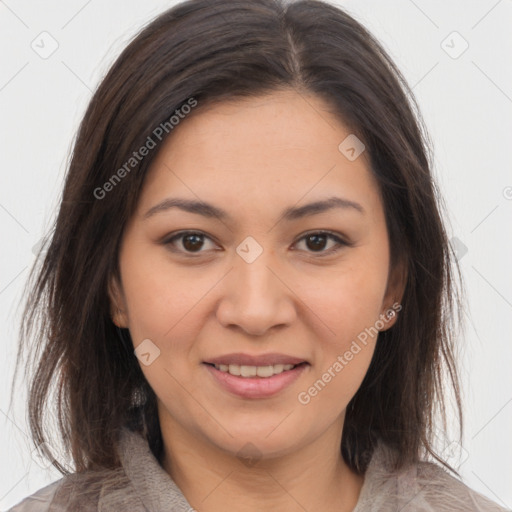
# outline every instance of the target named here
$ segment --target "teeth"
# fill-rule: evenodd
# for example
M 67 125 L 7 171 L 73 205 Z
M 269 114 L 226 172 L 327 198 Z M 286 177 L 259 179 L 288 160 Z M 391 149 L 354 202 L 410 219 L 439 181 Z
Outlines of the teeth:
M 289 364 L 280 364 L 264 366 L 257 366 L 235 365 L 215 364 L 215 368 L 223 372 L 226 372 L 236 376 L 247 377 L 253 377 L 257 376 L 266 378 L 292 369 L 295 365 Z

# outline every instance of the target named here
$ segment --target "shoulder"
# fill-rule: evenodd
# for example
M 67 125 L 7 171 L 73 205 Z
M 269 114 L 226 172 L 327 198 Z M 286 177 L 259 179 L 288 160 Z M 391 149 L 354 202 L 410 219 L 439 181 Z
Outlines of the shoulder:
M 61 485 L 64 479 L 62 478 L 44 487 L 27 497 L 6 512 L 45 512 L 50 510 L 50 506 L 57 490 Z
M 461 480 L 436 463 L 424 461 L 419 461 L 397 477 L 398 486 L 410 499 L 410 510 L 435 510 L 439 512 L 511 512 L 511 510 L 500 505 L 471 488 Z
M 126 475 L 123 468 L 115 468 L 69 474 L 32 494 L 6 512 L 62 512 L 71 510 L 80 512 L 129 510 L 134 511 L 144 510 L 132 484 Z
M 396 454 L 393 449 L 380 441 L 367 469 L 359 500 L 354 512 L 375 512 L 383 510 L 398 510 L 406 512 L 512 512 L 512 511 L 472 489 L 461 480 L 450 473 L 438 463 L 427 461 L 421 461 L 407 466 L 396 472 L 391 469 Z

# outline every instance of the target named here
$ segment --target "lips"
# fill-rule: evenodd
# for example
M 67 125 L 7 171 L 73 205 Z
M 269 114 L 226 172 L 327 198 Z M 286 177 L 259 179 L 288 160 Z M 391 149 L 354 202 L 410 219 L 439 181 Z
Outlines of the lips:
M 284 372 L 283 364 L 271 366 L 259 366 L 258 369 L 268 370 L 270 368 L 276 369 L 278 365 L 281 370 L 278 374 L 259 376 L 252 376 L 248 375 L 244 376 L 231 373 L 231 369 L 238 370 L 242 373 L 251 370 L 253 374 L 256 366 L 234 365 L 229 365 L 229 371 L 224 371 L 220 368 L 225 365 L 215 365 L 208 363 L 202 364 L 212 379 L 216 386 L 234 396 L 245 399 L 264 399 L 273 397 L 278 395 L 286 389 L 290 387 L 309 370 L 309 363 L 303 362 L 303 364 L 297 364 Z
M 305 359 L 279 353 L 272 353 L 252 356 L 252 355 L 241 353 L 233 353 L 208 359 L 203 362 L 212 365 L 226 365 L 255 366 L 268 366 L 281 364 L 286 365 L 296 365 L 309 362 Z

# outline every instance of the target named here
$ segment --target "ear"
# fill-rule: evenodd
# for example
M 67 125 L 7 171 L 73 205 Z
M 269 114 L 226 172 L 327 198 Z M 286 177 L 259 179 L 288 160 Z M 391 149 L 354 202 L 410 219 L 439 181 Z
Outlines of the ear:
M 110 304 L 110 312 L 113 323 L 119 327 L 124 328 L 128 328 L 128 319 L 126 311 L 126 305 L 122 288 L 115 276 L 112 276 L 108 284 L 108 293 Z
M 385 327 L 379 331 L 384 331 L 389 329 L 396 323 L 399 311 L 403 310 L 401 304 L 407 281 L 407 266 L 405 260 L 402 259 L 390 269 L 387 287 L 383 302 L 383 306 L 381 318 L 383 318 L 385 323 Z

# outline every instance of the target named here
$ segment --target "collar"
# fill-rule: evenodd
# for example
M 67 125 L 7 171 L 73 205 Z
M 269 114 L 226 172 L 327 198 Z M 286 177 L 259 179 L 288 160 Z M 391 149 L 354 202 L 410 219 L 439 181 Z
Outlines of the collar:
M 139 498 L 149 512 L 158 512 L 164 510 L 171 510 L 177 512 L 190 512 L 194 510 L 188 502 L 182 492 L 152 453 L 146 440 L 141 433 L 129 430 L 125 427 L 121 432 L 119 448 L 119 454 L 125 472 Z M 393 506 L 399 505 L 402 501 L 415 492 L 416 474 L 413 467 L 399 475 L 390 472 L 388 464 L 393 454 L 389 448 L 380 440 L 366 471 L 364 481 L 357 504 L 353 512 L 366 512 L 374 509 L 377 498 L 381 497 L 380 505 Z

